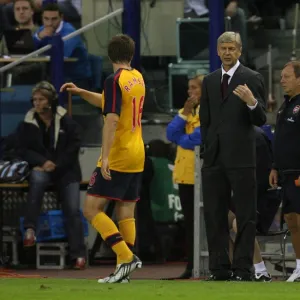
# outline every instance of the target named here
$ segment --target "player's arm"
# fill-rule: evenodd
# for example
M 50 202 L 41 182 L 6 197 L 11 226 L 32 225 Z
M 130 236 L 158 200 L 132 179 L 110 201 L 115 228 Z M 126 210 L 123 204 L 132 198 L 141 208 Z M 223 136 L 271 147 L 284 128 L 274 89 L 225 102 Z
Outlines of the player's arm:
M 97 93 L 82 89 L 76 86 L 74 83 L 70 82 L 62 85 L 61 89 L 60 87 L 60 92 L 66 91 L 70 93 L 75 95 L 79 95 L 79 96 L 90 104 L 97 107 L 101 108 L 102 107 L 101 102 L 102 104 L 102 94 Z
M 103 110 L 103 114 L 106 116 L 103 129 L 102 142 L 102 160 L 107 160 L 114 140 L 115 134 L 118 124 L 121 111 L 122 97 L 122 92 L 120 87 L 116 79 L 112 75 L 106 79 L 105 84 L 105 100 Z
M 90 104 L 97 107 L 101 108 L 102 96 L 102 94 L 97 93 L 88 91 L 88 90 L 81 89 L 79 96 L 89 103 Z

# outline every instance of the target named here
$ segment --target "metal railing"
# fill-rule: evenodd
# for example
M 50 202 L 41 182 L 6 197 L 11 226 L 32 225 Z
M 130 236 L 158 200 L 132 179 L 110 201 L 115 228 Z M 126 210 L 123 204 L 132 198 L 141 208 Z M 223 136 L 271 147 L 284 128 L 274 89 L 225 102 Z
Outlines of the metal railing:
M 291 60 L 296 60 L 297 58 L 297 34 L 299 19 L 299 7 L 300 5 L 298 1 L 295 6 L 295 17 L 294 24 L 293 35 L 292 52 Z
M 102 17 L 95 21 L 90 23 L 62 38 L 63 41 L 66 41 L 84 32 L 97 25 L 118 15 L 122 14 L 123 10 L 121 7 L 120 9 L 116 10 L 115 11 L 110 13 L 103 17 Z M 2 73 L 14 67 L 27 60 L 43 53 L 49 50 L 52 46 L 53 45 L 47 45 L 33 52 L 22 57 L 15 61 L 8 64 L 7 65 L 0 68 L 0 73 Z
M 195 146 L 195 173 L 194 196 L 194 246 L 193 269 L 193 278 L 198 279 L 203 276 L 208 275 L 208 255 L 206 237 L 204 222 L 203 209 L 202 181 L 201 170 L 203 161 L 200 157 L 200 146 Z

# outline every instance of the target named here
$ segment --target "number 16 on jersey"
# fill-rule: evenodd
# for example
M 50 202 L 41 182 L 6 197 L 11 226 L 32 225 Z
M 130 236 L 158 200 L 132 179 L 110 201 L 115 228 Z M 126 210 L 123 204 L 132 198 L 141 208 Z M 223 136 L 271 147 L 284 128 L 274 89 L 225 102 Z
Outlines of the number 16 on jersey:
M 144 101 L 144 97 L 143 95 L 140 99 L 135 97 L 132 98 L 132 113 L 133 117 L 132 122 L 132 131 L 134 131 L 136 127 L 141 127 L 141 123 L 143 108 Z

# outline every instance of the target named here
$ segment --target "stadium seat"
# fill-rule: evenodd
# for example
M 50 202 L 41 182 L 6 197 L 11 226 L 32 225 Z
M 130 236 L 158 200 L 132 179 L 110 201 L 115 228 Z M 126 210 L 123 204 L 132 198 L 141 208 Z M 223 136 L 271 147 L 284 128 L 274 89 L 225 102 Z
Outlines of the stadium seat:
M 16 86 L 12 86 L 6 90 L 1 91 L 1 101 L 0 105 L 1 117 L 1 130 L 0 132 L 1 136 L 6 136 L 12 132 L 17 126 L 19 122 L 23 120 L 25 115 L 28 110 L 32 107 L 30 102 L 33 85 L 17 85 Z

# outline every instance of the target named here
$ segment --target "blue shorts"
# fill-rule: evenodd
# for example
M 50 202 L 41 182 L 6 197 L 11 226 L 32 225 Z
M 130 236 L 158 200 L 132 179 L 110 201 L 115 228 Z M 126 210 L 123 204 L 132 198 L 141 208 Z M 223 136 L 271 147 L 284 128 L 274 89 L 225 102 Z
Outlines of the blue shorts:
M 140 193 L 142 178 L 142 172 L 134 173 L 125 173 L 111 170 L 111 180 L 104 179 L 101 173 L 101 168 L 97 167 L 94 171 L 90 179 L 89 184 L 87 190 L 87 194 L 95 197 L 104 198 L 111 200 L 114 200 L 128 202 L 134 202 L 138 201 L 140 197 Z

